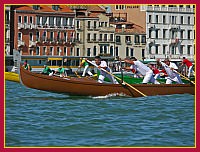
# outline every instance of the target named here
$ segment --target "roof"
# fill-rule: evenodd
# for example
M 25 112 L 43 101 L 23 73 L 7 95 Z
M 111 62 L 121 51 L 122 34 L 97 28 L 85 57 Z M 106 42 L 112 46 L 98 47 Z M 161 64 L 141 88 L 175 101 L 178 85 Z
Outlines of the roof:
M 71 7 L 64 5 L 59 5 L 60 10 L 59 8 L 58 11 L 57 11 L 53 9 L 52 10 L 52 5 L 39 5 L 40 7 L 40 9 L 36 10 L 32 8 L 32 5 L 21 5 L 17 7 L 16 10 L 25 10 L 29 11 L 42 12 L 56 12 L 60 13 L 58 12 L 63 13 L 74 13 L 74 11 L 69 8 Z
M 87 7 L 87 11 L 94 12 L 106 12 L 106 10 L 101 7 L 97 5 L 88 5 Z

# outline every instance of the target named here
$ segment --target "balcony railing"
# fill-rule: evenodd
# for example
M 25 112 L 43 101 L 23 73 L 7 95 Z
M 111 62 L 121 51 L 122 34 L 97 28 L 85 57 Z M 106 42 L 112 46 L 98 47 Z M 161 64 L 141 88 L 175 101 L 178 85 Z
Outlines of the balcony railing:
M 24 28 L 24 24 L 20 23 L 18 23 L 18 29 L 23 29 Z
M 36 46 L 36 42 L 34 41 L 29 41 L 29 47 L 33 47 Z
M 132 42 L 127 40 L 126 43 L 128 45 L 132 45 Z
M 25 46 L 25 42 L 21 41 L 23 40 L 18 40 L 18 47 L 23 46 Z

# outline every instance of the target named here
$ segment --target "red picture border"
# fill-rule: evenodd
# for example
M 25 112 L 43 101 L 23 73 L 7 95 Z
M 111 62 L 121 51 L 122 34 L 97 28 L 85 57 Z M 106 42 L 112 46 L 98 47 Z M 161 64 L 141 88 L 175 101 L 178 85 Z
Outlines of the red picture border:
M 4 120 L 4 114 L 5 104 L 4 100 L 5 96 L 5 92 L 4 87 L 5 87 L 4 80 L 4 56 L 5 52 L 4 43 L 4 8 L 4 4 L 33 4 L 29 2 L 34 2 L 34 4 L 55 4 L 55 0 L 36 0 L 27 2 L 27 0 L 17 0 L 13 1 L 9 0 L 1 0 L 0 5 L 1 18 L 0 19 L 1 23 L 0 25 L 1 41 L 0 46 L 1 50 L 0 61 L 1 62 L 0 67 L 1 67 L 0 74 L 1 79 L 0 80 L 1 84 L 0 86 L 1 92 L 0 97 L 1 95 L 0 112 L 0 123 L 0 151 L 3 152 L 27 152 L 44 151 L 53 152 L 57 151 L 62 152 L 66 151 L 71 152 L 83 151 L 92 152 L 100 151 L 109 152 L 114 151 L 118 152 L 120 151 L 127 152 L 138 151 L 142 152 L 146 151 L 163 152 L 195 152 L 200 151 L 199 146 L 198 140 L 200 135 L 199 129 L 197 128 L 200 128 L 199 117 L 199 111 L 200 107 L 198 102 L 199 102 L 200 97 L 198 94 L 198 90 L 199 86 L 198 81 L 199 72 L 198 67 L 200 60 L 198 60 L 199 55 L 200 53 L 198 53 L 198 49 L 199 43 L 198 45 L 199 36 L 198 32 L 200 27 L 198 26 L 200 21 L 198 17 L 200 13 L 199 6 L 200 1 L 198 0 L 183 0 L 179 1 L 169 0 L 164 1 L 160 0 L 155 1 L 151 0 L 146 1 L 144 0 L 137 1 L 131 0 L 121 1 L 123 0 L 115 0 L 117 1 L 111 0 L 95 0 L 95 2 L 92 0 L 83 1 L 79 0 L 73 1 L 69 1 L 63 0 L 57 1 L 57 3 L 62 4 L 96 4 L 151 4 L 196 4 L 196 59 L 196 98 L 195 96 L 196 102 L 196 124 L 195 122 L 196 128 L 196 148 L 175 148 L 171 147 L 167 148 L 163 147 L 164 148 L 158 148 L 154 147 L 150 148 L 117 148 L 113 147 L 105 148 L 81 148 L 83 147 L 77 148 L 65 148 L 67 147 L 59 148 L 9 148 L 5 148 L 4 137 Z

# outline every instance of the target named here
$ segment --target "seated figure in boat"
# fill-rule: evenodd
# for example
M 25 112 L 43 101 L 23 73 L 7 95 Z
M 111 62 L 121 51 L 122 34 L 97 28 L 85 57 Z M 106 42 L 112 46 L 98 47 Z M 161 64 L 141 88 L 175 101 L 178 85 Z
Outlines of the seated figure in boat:
M 59 65 L 58 69 L 54 72 L 57 73 L 61 74 L 60 75 L 60 77 L 65 77 L 66 76 L 65 69 L 61 66 L 63 65 Z
M 131 64 L 133 68 L 135 66 L 136 68 L 141 74 L 142 75 L 144 76 L 143 82 L 141 83 L 146 84 L 149 82 L 150 82 L 154 84 L 160 84 L 153 76 L 153 71 L 148 67 L 141 62 L 139 61 L 134 57 L 130 58 L 132 59 L 125 59 L 125 62 Z
M 28 63 L 26 59 L 23 65 L 24 69 L 28 70 L 29 71 L 33 70 L 32 69 L 31 65 L 29 64 Z
M 100 83 L 104 83 L 103 82 L 106 76 L 113 84 L 118 84 L 117 80 L 111 75 L 106 73 L 107 72 L 105 72 L 101 70 L 100 69 L 100 74 L 98 78 L 98 82 Z M 106 62 L 101 60 L 101 57 L 100 56 L 96 56 L 95 59 L 95 61 L 94 61 L 96 65 L 97 65 L 99 69 L 102 68 L 111 73 L 112 72 L 110 68 L 108 67 Z
M 160 77 L 160 72 L 154 65 L 150 64 L 148 64 L 148 66 L 153 72 L 154 77 L 155 79 L 159 79 Z
M 43 74 L 47 75 L 52 76 L 54 72 L 53 73 L 53 69 L 52 71 L 47 65 L 44 65 L 44 68 L 42 72 L 40 73 Z
M 166 84 L 172 84 L 172 82 L 175 82 L 179 84 L 183 84 L 183 83 L 179 75 L 180 74 L 178 74 L 173 70 L 178 70 L 178 68 L 175 63 L 169 61 L 169 59 L 165 59 L 164 62 L 161 62 L 160 59 L 157 59 L 157 64 L 162 66 L 165 70 L 167 74 L 166 80 Z
M 78 68 L 82 68 L 80 67 L 84 66 L 84 70 L 82 76 L 83 77 L 85 77 L 86 72 L 87 73 L 92 77 L 94 75 L 90 72 L 89 68 L 89 64 L 86 60 L 85 58 L 80 58 L 81 62 L 81 63 Z

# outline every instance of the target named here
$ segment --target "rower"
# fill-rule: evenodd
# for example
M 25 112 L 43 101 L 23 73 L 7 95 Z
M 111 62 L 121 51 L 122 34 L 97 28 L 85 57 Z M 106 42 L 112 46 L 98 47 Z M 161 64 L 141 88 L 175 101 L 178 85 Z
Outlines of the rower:
M 32 68 L 30 64 L 29 65 L 26 59 L 23 65 L 24 69 L 30 71 L 32 70 Z
M 89 70 L 89 64 L 86 60 L 85 58 L 80 58 L 81 62 L 81 64 L 77 67 L 80 68 L 83 66 L 84 66 L 84 70 L 82 76 L 83 77 L 85 77 L 86 72 L 87 73 L 90 75 L 91 78 L 93 75 Z
M 40 73 L 43 74 L 51 76 L 53 75 L 53 71 L 46 65 L 44 65 L 44 68 L 42 72 Z
M 190 61 L 184 57 L 183 58 L 182 65 L 184 65 L 185 64 L 188 68 L 188 78 L 190 78 L 191 73 L 194 75 L 193 65 L 191 61 Z
M 139 61 L 134 57 L 133 57 L 129 59 L 125 59 L 125 62 L 130 64 L 136 67 L 136 68 L 141 74 L 142 75 L 144 76 L 143 82 L 141 83 L 146 84 L 149 82 L 156 84 L 160 84 L 153 76 L 153 71 L 148 67 L 141 62 Z
M 98 78 L 98 82 L 100 83 L 104 83 L 103 82 L 106 76 L 113 84 L 118 84 L 117 80 L 112 76 L 109 74 L 101 70 L 100 70 L 100 74 Z M 109 72 L 111 72 L 111 69 L 108 67 L 106 62 L 101 60 L 101 57 L 100 56 L 96 56 L 95 59 L 94 63 L 95 61 L 95 63 L 98 67 L 100 69 L 102 68 Z
M 55 71 L 55 73 L 59 73 L 60 75 L 60 77 L 65 77 L 65 69 L 61 66 L 63 65 L 59 65 L 59 69 L 58 67 L 57 71 Z
M 172 82 L 175 82 L 179 84 L 183 84 L 183 83 L 179 75 L 180 74 L 178 74 L 173 70 L 178 70 L 178 68 L 175 63 L 169 61 L 169 59 L 165 59 L 164 62 L 161 62 L 160 59 L 157 59 L 157 64 L 159 65 L 161 64 L 164 68 L 168 76 L 166 77 L 167 81 L 166 79 L 166 84 L 172 84 Z

